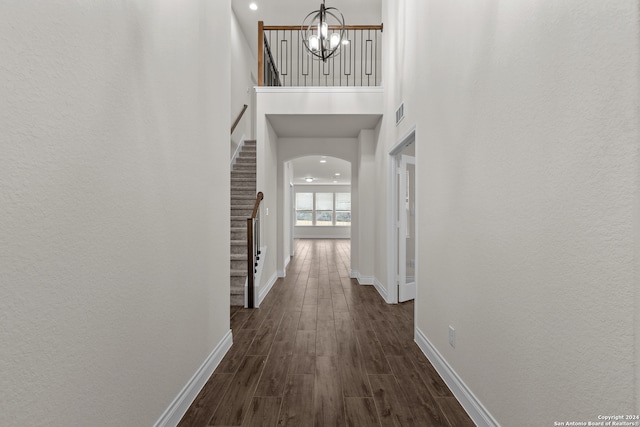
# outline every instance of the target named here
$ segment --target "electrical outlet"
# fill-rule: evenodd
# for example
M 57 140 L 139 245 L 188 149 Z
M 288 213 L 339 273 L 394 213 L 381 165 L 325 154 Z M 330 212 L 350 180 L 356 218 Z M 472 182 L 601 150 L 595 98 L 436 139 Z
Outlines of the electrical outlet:
M 454 326 L 449 325 L 449 343 L 454 349 L 455 347 L 455 329 L 452 327 Z

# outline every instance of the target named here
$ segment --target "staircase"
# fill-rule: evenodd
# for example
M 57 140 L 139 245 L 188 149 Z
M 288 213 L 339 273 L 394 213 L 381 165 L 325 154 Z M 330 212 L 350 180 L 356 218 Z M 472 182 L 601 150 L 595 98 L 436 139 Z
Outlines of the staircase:
M 231 172 L 231 237 L 230 253 L 231 273 L 231 306 L 245 306 L 245 284 L 247 276 L 247 219 L 251 216 L 256 198 L 256 140 L 251 141 L 245 141 L 241 151 L 236 159 Z

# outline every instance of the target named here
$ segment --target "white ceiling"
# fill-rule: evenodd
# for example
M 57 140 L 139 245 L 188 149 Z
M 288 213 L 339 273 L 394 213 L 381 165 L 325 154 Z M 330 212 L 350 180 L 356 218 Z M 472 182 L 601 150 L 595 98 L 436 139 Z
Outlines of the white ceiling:
M 285 138 L 300 138 L 304 137 L 309 138 L 356 138 L 362 129 L 374 129 L 380 120 L 382 115 L 376 115 L 364 114 L 360 115 L 352 114 L 330 115 L 277 115 L 272 114 L 267 117 L 278 137 Z
M 257 55 L 257 24 L 261 19 L 267 25 L 300 25 L 307 14 L 320 8 L 321 0 L 232 0 L 232 7 L 254 55 Z M 326 0 L 326 7 L 336 7 L 343 14 L 346 25 L 376 25 L 381 24 L 381 0 Z M 258 5 L 258 10 L 254 11 L 250 10 L 248 5 L 253 2 Z
M 333 157 L 321 156 L 308 156 L 292 160 L 293 174 L 294 178 L 293 181 L 294 185 L 350 185 L 351 175 L 351 163 L 347 161 Z M 312 183 L 308 183 L 303 179 L 307 177 L 315 178 Z M 326 160 L 326 163 L 321 163 L 320 160 Z M 336 173 L 341 174 L 336 176 Z

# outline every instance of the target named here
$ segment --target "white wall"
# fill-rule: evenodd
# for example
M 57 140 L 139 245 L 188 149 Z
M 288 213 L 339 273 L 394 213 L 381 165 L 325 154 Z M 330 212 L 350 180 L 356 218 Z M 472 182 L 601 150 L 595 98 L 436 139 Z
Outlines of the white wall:
M 356 182 L 360 183 L 358 192 L 354 194 L 352 200 L 356 200 L 358 222 L 357 227 L 358 245 L 359 249 L 356 266 L 352 266 L 352 274 L 359 278 L 360 283 L 373 284 L 377 279 L 377 286 L 380 286 L 381 280 L 375 277 L 375 250 L 377 245 L 375 227 L 376 219 L 379 215 L 376 205 L 379 194 L 379 187 L 375 186 L 377 173 L 375 161 L 376 139 L 375 130 L 362 130 L 358 137 L 357 178 Z
M 248 107 L 241 120 L 231 136 L 230 159 L 233 155 L 243 137 L 247 140 L 255 138 L 252 132 L 252 121 L 254 105 L 254 82 L 251 75 L 255 75 L 257 67 L 257 60 L 253 55 L 246 38 L 240 27 L 238 20 L 233 10 L 231 16 L 230 48 L 231 56 L 231 91 L 230 106 L 231 126 L 246 103 Z
M 292 228 L 293 212 L 292 198 L 294 173 L 293 175 L 293 166 L 291 162 L 284 162 L 282 169 L 283 171 L 282 190 L 282 202 L 281 206 L 285 206 L 282 213 L 282 252 L 281 256 L 283 261 L 283 266 L 285 270 L 294 252 L 294 247 L 292 244 L 293 232 Z M 282 276 L 286 275 L 284 270 L 277 275 Z
M 175 1 L 83 2 L 23 0 L 0 5 L 0 119 L 2 129 L 0 140 L 0 341 L 0 426 L 153 425 L 229 329 L 229 227 L 229 201 L 227 147 L 229 123 L 229 1 Z
M 257 191 L 262 191 L 264 195 L 260 210 L 261 220 L 261 246 L 267 247 L 264 256 L 264 265 L 258 287 L 258 292 L 264 292 L 263 290 L 271 286 L 276 279 L 278 270 L 285 269 L 278 264 L 284 260 L 284 245 L 278 246 L 279 240 L 284 237 L 283 225 L 284 217 L 280 208 L 283 198 L 281 191 L 283 180 L 278 181 L 278 177 L 284 178 L 283 172 L 276 167 L 278 156 L 278 138 L 271 124 L 267 122 L 262 122 L 262 127 L 258 121 L 257 156 Z M 258 106 L 258 115 L 260 111 Z
M 638 264 L 638 201 L 639 183 L 638 141 L 640 136 L 638 92 L 639 13 L 636 1 L 603 2 L 599 1 L 459 2 L 409 0 L 384 3 L 385 40 L 397 51 L 385 68 L 385 85 L 387 106 L 393 108 L 404 99 L 408 117 L 394 133 L 390 117 L 383 123 L 382 138 L 398 140 L 408 126 L 417 125 L 418 275 L 417 326 L 471 391 L 501 425 L 541 426 L 569 420 L 595 420 L 599 414 L 639 413 L 638 344 Z M 448 346 L 448 325 L 456 327 L 456 348 Z M 418 21 L 422 28 L 414 46 L 408 44 Z M 407 66 L 420 72 L 420 78 L 405 76 Z M 407 32 L 392 35 L 404 27 Z

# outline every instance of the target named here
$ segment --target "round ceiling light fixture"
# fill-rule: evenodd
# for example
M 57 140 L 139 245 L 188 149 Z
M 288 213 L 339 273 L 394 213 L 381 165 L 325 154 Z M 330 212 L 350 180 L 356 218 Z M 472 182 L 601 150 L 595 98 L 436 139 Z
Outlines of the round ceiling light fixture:
M 308 14 L 304 19 L 301 28 L 301 34 L 304 46 L 313 58 L 325 62 L 331 57 L 339 54 L 339 50 L 345 38 L 345 29 L 344 18 L 341 12 L 337 9 L 333 7 L 325 7 L 325 0 L 323 0 L 319 9 Z

